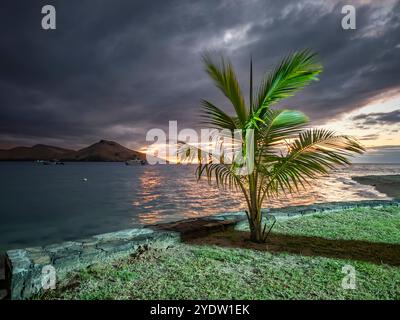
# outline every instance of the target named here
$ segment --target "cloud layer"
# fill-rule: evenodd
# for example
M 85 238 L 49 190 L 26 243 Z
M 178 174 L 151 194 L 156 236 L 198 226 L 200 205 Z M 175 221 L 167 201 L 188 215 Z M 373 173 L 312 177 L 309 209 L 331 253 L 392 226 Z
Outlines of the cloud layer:
M 370 113 L 368 114 L 361 114 L 353 117 L 353 119 L 359 126 L 364 127 L 368 125 L 382 125 L 389 124 L 387 125 L 396 124 L 400 124 L 400 109 L 389 112 Z
M 51 143 L 75 148 L 102 138 L 113 140 L 135 147 L 143 144 L 146 131 L 154 127 L 166 128 L 169 120 L 178 120 L 180 128 L 196 126 L 200 98 L 206 98 L 229 110 L 229 106 L 208 79 L 201 64 L 200 56 L 203 50 L 220 51 L 229 55 L 235 65 L 246 93 L 247 89 L 249 55 L 253 55 L 257 80 L 284 55 L 291 51 L 309 47 L 319 52 L 325 68 L 321 81 L 280 106 L 297 108 L 309 114 L 318 124 L 361 107 L 379 93 L 400 88 L 400 38 L 400 1 L 352 1 L 357 9 L 357 30 L 342 30 L 341 25 L 341 7 L 350 1 L 267 1 L 263 0 L 205 1 L 159 1 L 155 2 L 120 0 L 46 1 L 25 1 L 3 0 L 0 5 L 0 144 L 15 144 Z M 41 6 L 52 3 L 57 9 L 57 31 L 45 31 L 41 29 Z M 363 121 L 389 121 L 398 114 L 368 115 Z

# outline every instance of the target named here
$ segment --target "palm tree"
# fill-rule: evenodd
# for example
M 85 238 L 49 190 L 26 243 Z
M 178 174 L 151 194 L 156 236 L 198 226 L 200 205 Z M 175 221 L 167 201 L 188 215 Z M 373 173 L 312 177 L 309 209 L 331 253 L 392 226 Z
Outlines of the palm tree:
M 197 173 L 199 179 L 205 175 L 209 182 L 216 180 L 218 186 L 241 190 L 246 201 L 248 210 L 246 211 L 250 230 L 250 240 L 256 242 L 265 242 L 267 237 L 266 226 L 263 222 L 261 209 L 266 200 L 281 193 L 293 193 L 304 187 L 312 180 L 327 173 L 338 166 L 350 164 L 348 157 L 355 153 L 361 153 L 365 150 L 354 138 L 343 135 L 337 135 L 333 132 L 325 129 L 309 129 L 305 128 L 309 121 L 308 117 L 301 112 L 293 110 L 274 110 L 271 106 L 293 95 L 317 79 L 322 70 L 322 66 L 315 53 L 309 50 L 303 50 L 289 55 L 282 60 L 273 71 L 266 74 L 257 91 L 253 95 L 252 62 L 250 60 L 250 86 L 249 103 L 247 107 L 232 64 L 222 57 L 220 63 L 215 63 L 208 53 L 202 56 L 208 74 L 215 84 L 230 101 L 236 115 L 231 116 L 207 100 L 202 101 L 204 121 L 213 128 L 232 130 L 241 129 L 244 137 L 252 130 L 254 139 L 243 143 L 244 154 L 252 147 L 254 151 L 254 169 L 246 174 L 238 173 L 238 163 L 225 164 L 210 158 L 205 162 L 199 161 Z

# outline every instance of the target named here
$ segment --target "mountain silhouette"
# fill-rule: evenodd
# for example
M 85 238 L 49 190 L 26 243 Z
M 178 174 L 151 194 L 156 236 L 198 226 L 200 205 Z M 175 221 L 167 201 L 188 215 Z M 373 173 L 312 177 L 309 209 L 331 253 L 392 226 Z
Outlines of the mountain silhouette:
M 0 150 L 0 160 L 5 161 L 24 161 L 47 160 L 74 161 L 125 161 L 135 159 L 145 159 L 147 155 L 127 148 L 113 141 L 101 140 L 100 141 L 78 151 L 52 146 L 38 144 L 32 147 L 18 147 L 7 150 Z

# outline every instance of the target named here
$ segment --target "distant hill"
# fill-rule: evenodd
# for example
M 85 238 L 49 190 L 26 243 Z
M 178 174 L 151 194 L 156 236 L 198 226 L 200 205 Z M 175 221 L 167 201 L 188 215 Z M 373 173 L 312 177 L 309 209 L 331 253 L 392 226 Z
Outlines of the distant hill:
M 135 151 L 129 149 L 113 141 L 101 140 L 99 142 L 77 151 L 68 154 L 61 158 L 61 160 L 66 161 L 125 161 L 133 159 L 144 159 L 146 158 L 145 154 Z
M 64 156 L 69 153 L 74 152 L 72 150 L 46 145 L 39 144 L 32 147 L 18 147 L 7 150 L 0 150 L 0 160 L 19 161 L 49 160 L 58 159 Z
M 0 150 L 0 160 L 16 161 L 15 160 L 23 161 L 46 160 L 75 161 L 125 161 L 133 159 L 145 159 L 146 155 L 142 153 L 129 149 L 115 142 L 111 141 L 101 140 L 99 142 L 77 151 L 50 146 L 40 145 L 36 145 L 32 147 L 19 147 L 7 150 Z

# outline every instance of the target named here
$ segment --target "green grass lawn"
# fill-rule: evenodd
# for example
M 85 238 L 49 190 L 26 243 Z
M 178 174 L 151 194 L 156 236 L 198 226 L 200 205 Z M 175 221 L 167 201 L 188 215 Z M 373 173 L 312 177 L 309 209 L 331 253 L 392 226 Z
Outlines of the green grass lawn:
M 309 216 L 279 221 L 267 245 L 254 245 L 244 240 L 246 234 L 242 232 L 230 232 L 217 234 L 163 251 L 149 251 L 139 256 L 124 259 L 101 265 L 96 265 L 71 273 L 58 285 L 58 289 L 37 297 L 43 299 L 400 299 L 400 207 L 387 207 L 380 209 L 355 209 L 334 213 Z M 356 289 L 344 290 L 340 284 L 345 274 L 341 272 L 344 265 L 352 265 L 356 271 Z

